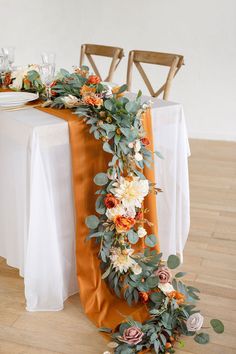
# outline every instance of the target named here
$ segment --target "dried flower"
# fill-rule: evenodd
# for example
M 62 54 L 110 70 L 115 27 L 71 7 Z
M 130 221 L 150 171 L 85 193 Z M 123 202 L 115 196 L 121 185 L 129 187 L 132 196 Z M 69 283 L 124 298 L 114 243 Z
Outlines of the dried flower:
M 72 95 L 67 95 L 69 96 L 66 96 L 62 98 L 61 98 L 65 106 L 65 107 L 70 108 L 72 108 L 78 106 L 79 101 L 78 98 Z
M 139 292 L 139 296 L 142 303 L 147 303 L 149 299 L 149 293 L 147 292 Z

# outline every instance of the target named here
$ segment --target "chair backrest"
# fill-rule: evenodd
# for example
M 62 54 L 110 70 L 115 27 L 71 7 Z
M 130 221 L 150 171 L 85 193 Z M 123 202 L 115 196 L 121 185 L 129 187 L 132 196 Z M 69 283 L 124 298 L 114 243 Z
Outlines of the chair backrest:
M 122 48 L 109 46 L 90 44 L 83 44 L 81 47 L 80 62 L 80 66 L 84 65 L 85 56 L 87 57 L 90 64 L 96 75 L 102 80 L 101 76 L 95 63 L 92 57 L 92 55 L 108 57 L 112 58 L 111 64 L 109 69 L 108 76 L 102 81 L 112 81 L 114 73 L 121 60 L 124 56 L 124 52 Z
M 163 91 L 163 99 L 167 100 L 169 95 L 171 84 L 173 79 L 181 67 L 184 63 L 184 59 L 183 55 L 166 53 L 147 51 L 133 50 L 129 52 L 129 57 L 127 73 L 127 80 L 128 90 L 131 91 L 132 78 L 133 64 L 136 66 L 148 89 L 152 97 L 158 97 Z M 141 64 L 142 63 L 152 64 L 170 67 L 165 83 L 161 87 L 160 89 L 155 92 Z

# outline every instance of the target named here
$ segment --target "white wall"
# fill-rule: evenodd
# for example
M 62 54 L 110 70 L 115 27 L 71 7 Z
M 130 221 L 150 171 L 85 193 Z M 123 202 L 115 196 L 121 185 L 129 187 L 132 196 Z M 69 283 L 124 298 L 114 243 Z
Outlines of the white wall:
M 125 49 L 126 57 L 119 69 L 114 81 L 121 82 L 125 80 L 128 50 L 133 49 L 140 49 L 181 53 L 185 55 L 186 66 L 181 70 L 175 80 L 171 96 L 172 101 L 181 101 L 184 105 L 190 137 L 230 140 L 236 140 L 236 0 L 99 0 L 0 0 L 0 47 L 6 45 L 16 45 L 16 64 L 23 64 L 40 62 L 40 53 L 46 50 L 55 51 L 57 55 L 57 61 L 58 67 L 70 68 L 72 64 L 77 64 L 81 43 L 87 42 L 121 46 Z M 134 86 L 145 90 L 140 80 Z M 155 71 L 151 70 L 154 81 L 158 82 Z

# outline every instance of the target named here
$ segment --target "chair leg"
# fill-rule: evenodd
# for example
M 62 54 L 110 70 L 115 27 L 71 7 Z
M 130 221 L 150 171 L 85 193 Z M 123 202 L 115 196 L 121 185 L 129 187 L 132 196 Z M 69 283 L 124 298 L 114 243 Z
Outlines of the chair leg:
M 127 71 L 127 83 L 128 91 L 131 91 L 132 82 L 132 78 L 133 62 L 134 52 L 132 51 L 130 51 L 129 55 Z

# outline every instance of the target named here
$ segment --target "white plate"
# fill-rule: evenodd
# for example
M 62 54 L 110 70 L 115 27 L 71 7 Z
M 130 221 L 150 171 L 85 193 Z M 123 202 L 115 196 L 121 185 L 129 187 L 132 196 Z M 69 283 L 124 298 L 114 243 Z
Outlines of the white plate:
M 13 107 L 23 105 L 27 103 L 28 102 L 38 99 L 39 95 L 34 93 L 24 92 L 0 92 L 0 107 Z

